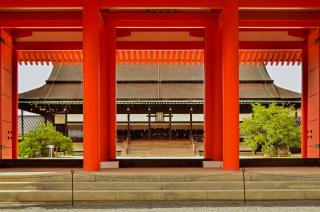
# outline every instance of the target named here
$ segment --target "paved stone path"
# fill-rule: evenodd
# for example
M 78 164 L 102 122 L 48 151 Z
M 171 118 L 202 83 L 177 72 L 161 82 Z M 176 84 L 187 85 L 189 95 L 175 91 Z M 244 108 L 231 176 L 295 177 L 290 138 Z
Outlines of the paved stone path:
M 76 203 L 74 207 L 72 207 L 67 203 L 51 205 L 45 204 L 0 204 L 0 212 L 23 211 L 37 212 L 44 211 L 52 211 L 56 212 L 61 211 L 90 211 L 131 212 L 150 212 L 166 212 L 170 211 L 177 212 L 210 212 L 208 211 L 218 212 L 265 212 L 320 212 L 320 201 L 288 201 L 284 202 L 249 202 L 246 206 L 241 202 L 225 203 L 227 202 L 129 202 L 107 203 L 94 203 L 96 204 Z

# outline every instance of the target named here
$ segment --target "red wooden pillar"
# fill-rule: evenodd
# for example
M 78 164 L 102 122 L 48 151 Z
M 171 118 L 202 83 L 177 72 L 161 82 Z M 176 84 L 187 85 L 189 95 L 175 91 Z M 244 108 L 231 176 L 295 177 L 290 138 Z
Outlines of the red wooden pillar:
M 16 157 L 16 155 L 13 155 L 13 150 L 16 154 L 16 144 L 13 136 L 13 124 L 12 120 L 13 116 L 12 110 L 16 108 L 13 105 L 14 100 L 13 91 L 13 87 L 14 83 L 12 69 L 12 37 L 10 31 L 0 28 L 0 86 L 0 145 L 0 159 L 11 159 Z
M 301 115 L 301 154 L 302 158 L 307 158 L 307 140 L 308 132 L 307 134 L 308 128 L 308 118 L 307 120 L 308 112 L 308 47 L 307 40 L 303 50 L 302 72 L 302 96 Z
M 100 169 L 100 152 L 99 145 L 100 147 L 99 114 L 99 91 L 100 49 L 100 42 L 99 37 L 102 25 L 102 21 L 98 7 L 98 0 L 84 0 L 83 17 L 83 52 L 84 56 L 83 61 L 83 103 L 84 125 L 84 140 L 83 144 L 84 148 L 84 155 L 83 166 L 85 171 L 96 171 Z
M 224 0 L 224 7 L 222 13 L 222 48 L 223 82 L 223 168 L 226 170 L 239 170 L 239 55 L 239 36 L 238 32 L 239 20 L 239 15 L 238 0 Z
M 320 29 L 314 29 L 310 31 L 308 39 L 308 65 L 307 82 L 307 86 L 308 86 L 307 90 L 308 98 L 307 103 L 308 101 L 307 118 L 307 158 L 320 158 L 320 150 L 319 146 L 320 144 L 319 140 L 320 126 L 320 113 L 319 109 L 320 103 L 320 73 L 319 75 L 320 69 L 320 44 L 319 40 L 320 34 Z
M 107 20 L 105 23 L 106 41 L 106 45 L 105 47 L 107 51 L 106 53 L 107 67 L 107 76 L 106 80 L 107 88 L 107 126 L 107 133 L 109 156 L 109 160 L 115 160 L 116 158 L 116 101 L 116 29 L 112 22 Z
M 18 111 L 18 67 L 17 56 L 17 52 L 13 44 L 12 55 L 12 159 L 18 159 Z
M 214 87 L 214 64 L 213 60 L 214 56 L 214 27 L 212 23 L 206 28 L 205 37 L 205 62 L 204 83 L 205 87 L 204 92 L 205 101 L 204 102 L 204 139 L 205 137 L 204 146 L 204 153 L 205 159 L 209 160 L 213 160 L 213 155 L 214 141 L 215 141 L 213 129 L 214 129 L 214 97 L 213 93 Z
M 221 50 L 221 36 L 219 35 L 220 31 L 217 28 L 216 23 L 212 20 L 209 25 L 206 29 L 205 40 L 205 98 L 204 111 L 205 117 L 205 138 L 204 149 L 205 159 L 209 160 L 222 161 L 222 96 L 222 85 Z
M 108 87 L 107 78 L 107 74 L 108 68 L 107 69 L 107 64 L 106 37 L 106 32 L 105 27 L 102 27 L 100 31 L 100 40 L 101 44 L 100 53 L 101 54 L 100 63 L 99 85 L 100 89 L 99 101 L 100 101 L 99 105 L 100 117 L 99 123 L 100 127 L 100 161 L 108 161 L 109 159 L 109 151 L 107 126 L 108 122 L 107 110 L 108 104 L 108 100 L 107 85 Z

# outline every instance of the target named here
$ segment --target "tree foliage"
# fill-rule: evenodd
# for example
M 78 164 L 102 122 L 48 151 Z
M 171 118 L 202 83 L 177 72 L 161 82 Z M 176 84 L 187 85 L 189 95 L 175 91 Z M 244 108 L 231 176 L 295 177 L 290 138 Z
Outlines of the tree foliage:
M 289 146 L 289 148 L 300 148 L 300 127 L 296 125 L 295 118 L 295 112 L 294 108 L 290 107 L 288 108 L 272 104 L 267 107 L 263 106 L 259 104 L 252 104 L 253 112 L 252 117 L 247 118 L 240 124 L 240 128 L 241 134 L 246 144 L 252 148 L 255 152 L 261 147 L 263 154 L 269 154 L 273 151 L 274 147 L 285 146 Z
M 73 150 L 71 138 L 65 136 L 60 132 L 56 131 L 56 130 L 53 125 L 49 124 L 40 124 L 42 125 L 38 125 L 35 129 L 30 131 L 25 135 L 23 140 L 19 143 L 19 149 L 18 147 L 20 157 L 27 157 L 31 158 L 36 157 L 37 153 L 41 152 L 42 149 L 47 148 L 48 145 L 52 145 L 56 148 L 64 151 L 68 151 L 71 154 Z

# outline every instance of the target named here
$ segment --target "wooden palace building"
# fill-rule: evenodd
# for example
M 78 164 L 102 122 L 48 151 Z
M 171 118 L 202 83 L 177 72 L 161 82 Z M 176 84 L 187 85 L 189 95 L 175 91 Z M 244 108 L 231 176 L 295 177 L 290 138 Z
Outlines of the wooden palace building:
M 179 63 L 162 60 L 150 62 L 118 62 L 117 67 L 117 140 L 190 140 L 203 141 L 204 130 L 203 125 L 204 118 L 203 114 L 204 94 L 204 67 L 202 62 L 189 62 Z M 19 109 L 39 114 L 54 123 L 58 130 L 71 137 L 78 147 L 83 138 L 82 128 L 83 124 L 82 110 L 83 82 L 82 64 L 55 64 L 50 77 L 46 80 L 46 84 L 38 88 L 19 94 Z M 299 110 L 301 94 L 276 86 L 268 74 L 265 66 L 261 64 L 253 65 L 242 65 L 240 67 L 240 85 L 239 89 L 240 103 L 240 121 L 251 113 L 251 103 L 257 103 L 266 104 L 275 103 L 288 106 L 292 105 Z M 189 55 L 191 50 L 184 50 L 176 53 L 183 55 L 186 51 Z M 165 51 L 164 54 L 171 55 L 173 51 Z M 131 55 L 140 52 L 130 51 Z M 161 51 L 154 51 L 161 54 Z

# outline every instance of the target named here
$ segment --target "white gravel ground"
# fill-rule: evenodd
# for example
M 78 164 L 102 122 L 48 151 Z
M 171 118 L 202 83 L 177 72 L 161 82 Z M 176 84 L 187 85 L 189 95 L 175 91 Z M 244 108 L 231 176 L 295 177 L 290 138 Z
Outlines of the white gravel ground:
M 65 211 L 100 211 L 129 212 L 142 212 L 146 211 L 155 212 L 166 212 L 170 211 L 179 212 L 205 212 L 209 211 L 226 212 L 277 212 L 320 212 L 320 201 L 288 201 L 284 202 L 251 202 L 246 205 L 240 202 L 164 202 L 128 202 L 106 203 L 75 203 L 75 207 L 71 207 L 70 204 L 62 203 L 64 204 L 55 204 L 55 205 L 43 203 L 36 204 L 32 203 L 18 204 L 6 203 L 0 204 L 0 212 L 13 211 L 28 211 L 32 212 L 45 211 L 52 211 L 56 212 Z

